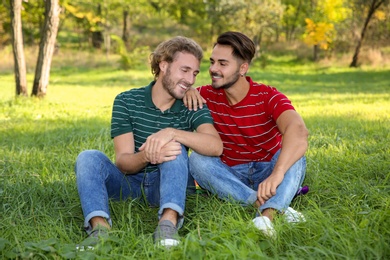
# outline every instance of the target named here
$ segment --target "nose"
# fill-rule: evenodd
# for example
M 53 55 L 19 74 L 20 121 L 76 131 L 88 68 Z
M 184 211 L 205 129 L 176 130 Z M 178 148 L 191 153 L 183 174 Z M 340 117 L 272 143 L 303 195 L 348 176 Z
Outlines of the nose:
M 210 72 L 214 72 L 215 70 L 215 64 L 210 64 L 209 69 Z
M 187 77 L 186 75 L 186 79 L 187 83 L 188 83 L 192 86 L 195 82 L 196 78 L 196 76 L 191 73 L 188 73 Z
M 219 68 L 217 64 L 215 62 L 214 64 L 210 64 L 209 69 L 209 73 L 215 73 L 220 70 L 219 69 Z

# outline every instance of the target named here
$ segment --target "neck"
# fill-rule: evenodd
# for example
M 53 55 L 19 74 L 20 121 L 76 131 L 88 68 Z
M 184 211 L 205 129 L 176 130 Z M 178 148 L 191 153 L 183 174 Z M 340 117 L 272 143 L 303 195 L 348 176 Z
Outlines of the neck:
M 234 105 L 238 103 L 245 98 L 247 94 L 249 91 L 250 85 L 245 76 L 244 77 L 240 77 L 238 81 L 228 89 L 225 89 L 225 93 L 228 101 L 230 105 Z
M 162 111 L 164 111 L 172 107 L 176 99 L 171 96 L 163 87 L 161 81 L 157 80 L 153 87 L 152 88 L 152 100 L 155 106 L 158 108 Z

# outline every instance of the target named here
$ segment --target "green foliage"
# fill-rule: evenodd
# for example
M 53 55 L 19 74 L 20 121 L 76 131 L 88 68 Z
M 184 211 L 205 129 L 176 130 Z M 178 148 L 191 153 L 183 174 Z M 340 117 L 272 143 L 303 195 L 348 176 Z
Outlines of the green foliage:
M 107 0 L 103 1 L 93 0 L 88 1 L 82 0 L 61 0 L 62 11 L 59 31 L 58 46 L 76 48 L 101 48 L 103 43 L 108 52 L 110 47 L 107 37 L 113 34 L 124 39 L 137 39 L 131 44 L 132 49 L 148 45 L 152 48 L 164 39 L 176 35 L 182 35 L 191 37 L 198 41 L 204 49 L 210 48 L 218 34 L 230 30 L 239 30 L 251 37 L 260 48 L 287 41 L 292 42 L 296 41 L 303 42 L 303 38 L 309 38 L 308 43 L 312 45 L 318 42 L 331 51 L 345 52 L 356 46 L 356 33 L 350 33 L 360 31 L 367 13 L 368 1 L 358 0 L 328 0 L 322 1 L 314 0 L 310 1 L 298 0 L 210 0 L 206 1 L 192 0 L 186 1 L 162 0 L 158 1 L 140 0 Z M 385 0 L 370 22 L 370 28 L 366 33 L 364 44 L 373 47 L 388 45 L 390 37 L 389 1 Z M 43 1 L 28 1 L 23 3 L 24 8 L 22 15 L 24 38 L 24 43 L 30 46 L 37 46 L 43 19 Z M 3 0 L 4 5 L 0 5 L 0 48 L 10 43 L 10 28 L 8 2 Z M 306 30 L 305 19 L 310 19 L 318 29 L 312 30 Z M 128 61 L 124 55 L 121 62 L 125 68 Z M 126 21 L 128 27 L 124 28 L 124 13 L 128 14 Z M 308 37 L 314 33 L 315 37 Z M 331 54 L 329 50 L 327 55 Z
M 147 60 L 147 58 L 150 54 L 150 50 L 149 47 L 145 46 L 141 47 L 138 47 L 134 49 L 129 53 L 126 48 L 125 44 L 121 38 L 115 35 L 111 35 L 111 38 L 115 41 L 116 45 L 116 53 L 120 55 L 119 64 L 120 64 L 120 68 L 124 70 L 129 70 L 129 69 L 138 67 L 143 64 L 146 64 Z
M 78 23 L 83 24 L 85 30 L 90 32 L 95 31 L 100 31 L 103 29 L 98 26 L 104 22 L 104 21 L 101 16 L 101 14 L 96 14 L 97 11 L 93 11 L 89 9 L 87 10 L 81 10 L 81 8 L 69 4 L 65 2 L 63 5 L 64 11 L 66 14 L 72 16 Z
M 308 16 L 310 7 L 309 5 L 306 5 L 304 0 L 283 0 L 282 2 L 284 5 L 285 9 L 283 13 L 282 23 L 281 24 L 285 31 L 285 36 L 286 40 L 290 41 L 295 38 L 295 35 L 301 35 L 303 31 L 301 31 L 305 24 L 304 19 Z
M 11 31 L 11 27 L 10 16 L 9 12 L 8 7 L 9 4 L 7 2 L 7 7 L 6 9 L 6 5 L 0 5 L 0 36 L 1 34 L 0 41 L 0 47 L 11 40 L 11 35 L 6 33 Z
M 83 218 L 77 192 L 73 167 L 77 154 L 86 149 L 99 149 L 113 159 L 114 153 L 109 133 L 112 101 L 117 93 L 130 88 L 148 85 L 152 77 L 150 70 L 143 67 L 122 71 L 106 65 L 100 55 L 101 64 L 89 67 L 65 60 L 54 62 L 51 78 L 52 86 L 45 100 L 30 98 L 14 98 L 12 72 L 1 72 L 0 127 L 0 258 L 5 259 L 388 259 L 390 255 L 390 177 L 389 118 L 390 112 L 389 69 L 359 68 L 358 70 L 298 63 L 293 56 L 268 57 L 267 67 L 261 70 L 259 59 L 252 66 L 249 74 L 256 80 L 276 87 L 290 97 L 297 110 L 303 117 L 310 132 L 307 172 L 304 184 L 310 187 L 309 194 L 294 199 L 292 206 L 305 214 L 307 222 L 294 225 L 286 224 L 282 218 L 276 218 L 275 226 L 279 235 L 275 241 L 268 240 L 250 224 L 256 209 L 221 201 L 214 196 L 192 195 L 187 200 L 184 227 L 180 230 L 181 246 L 168 250 L 156 248 L 152 241 L 152 233 L 157 223 L 157 208 L 151 208 L 136 200 L 110 203 L 114 225 L 110 238 L 92 251 L 76 251 L 76 245 L 84 241 Z M 206 72 L 208 64 L 204 62 L 196 85 L 211 82 Z M 80 59 L 89 58 L 82 53 L 74 53 Z
M 43 26 L 45 9 L 44 1 L 23 1 L 22 18 L 22 26 L 24 37 L 24 41 L 28 44 L 38 44 L 40 39 L 41 34 L 41 30 Z

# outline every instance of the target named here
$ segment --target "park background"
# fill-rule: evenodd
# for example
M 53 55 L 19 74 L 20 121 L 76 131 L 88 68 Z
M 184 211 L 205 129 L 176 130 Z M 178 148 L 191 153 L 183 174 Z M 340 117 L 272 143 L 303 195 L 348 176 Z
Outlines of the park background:
M 281 1 L 261 0 L 192 0 L 179 2 L 171 0 L 39 1 L 21 1 L 20 17 L 22 41 L 14 41 L 11 13 L 17 1 L 1 1 L 0 6 L 0 189 L 0 257 L 6 259 L 184 259 L 386 259 L 390 257 L 390 150 L 389 146 L 390 118 L 390 6 L 388 0 L 285 0 Z M 129 200 L 123 203 L 113 203 L 111 207 L 114 223 L 112 237 L 94 251 L 76 252 L 74 247 L 86 237 L 82 229 L 83 219 L 77 193 L 73 168 L 78 153 L 86 149 L 99 149 L 113 159 L 113 149 L 109 134 L 112 101 L 117 94 L 128 89 L 147 85 L 153 79 L 148 64 L 148 55 L 161 41 L 176 35 L 191 37 L 201 44 L 205 52 L 205 58 L 195 85 L 209 84 L 208 59 L 216 36 L 228 30 L 242 31 L 257 43 L 258 51 L 249 73 L 253 80 L 274 86 L 287 95 L 304 119 L 310 132 L 307 176 L 304 184 L 310 187 L 309 193 L 294 200 L 292 206 L 305 214 L 307 222 L 292 226 L 279 219 L 277 223 L 278 238 L 274 241 L 267 239 L 250 225 L 256 209 L 223 202 L 212 196 L 195 195 L 188 198 L 185 225 L 180 231 L 182 246 L 166 251 L 154 247 L 151 236 L 155 227 L 157 209 L 148 207 L 137 201 Z M 58 29 L 52 49 L 44 48 L 45 40 L 53 31 L 48 22 L 48 9 L 58 6 Z M 16 68 L 21 52 L 24 57 L 25 77 L 23 81 L 23 65 Z M 47 81 L 40 81 L 43 71 L 36 68 L 43 68 L 48 74 Z

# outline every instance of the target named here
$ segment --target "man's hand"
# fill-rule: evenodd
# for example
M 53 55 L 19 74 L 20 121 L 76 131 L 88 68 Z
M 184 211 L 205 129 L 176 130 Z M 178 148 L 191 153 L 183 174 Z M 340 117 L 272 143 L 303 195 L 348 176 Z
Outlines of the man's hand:
M 172 140 L 169 142 L 161 148 L 159 155 L 156 162 L 152 163 L 154 164 L 158 164 L 176 159 L 177 155 L 181 154 L 181 151 L 182 147 L 180 143 L 176 141 Z M 148 160 L 149 160 L 148 155 L 149 157 L 148 153 L 145 152 L 146 155 Z M 142 146 L 140 149 L 141 150 Z
M 273 173 L 269 176 L 269 177 L 259 184 L 258 188 L 257 197 L 258 195 L 258 200 L 260 203 L 262 205 L 273 196 L 276 194 L 276 189 L 280 184 L 285 176 L 283 174 Z
M 201 96 L 197 90 L 193 88 L 189 88 L 186 93 L 183 99 L 184 105 L 190 110 L 192 110 L 197 111 L 198 107 L 202 109 L 203 108 L 203 104 L 206 103 L 206 100 Z
M 165 149 L 162 148 L 172 141 L 174 136 L 174 129 L 171 128 L 161 129 L 160 131 L 149 136 L 146 141 L 139 149 L 140 151 L 144 151 L 147 161 L 153 164 L 157 164 L 169 159 L 176 155 L 181 153 L 177 153 L 177 145 L 173 144 L 168 145 Z M 180 143 L 177 144 L 180 146 Z M 181 146 L 180 149 L 181 152 Z

